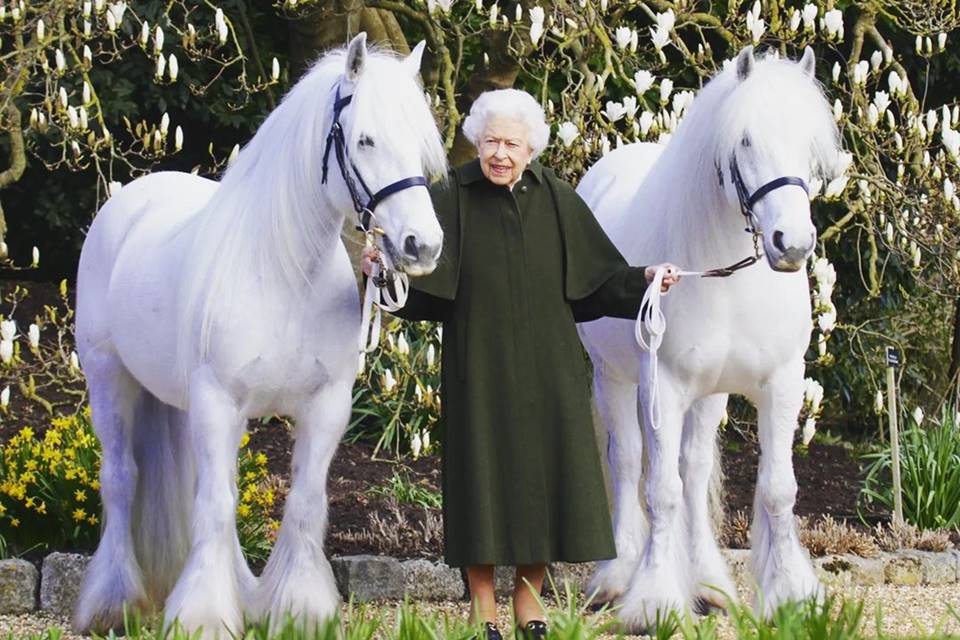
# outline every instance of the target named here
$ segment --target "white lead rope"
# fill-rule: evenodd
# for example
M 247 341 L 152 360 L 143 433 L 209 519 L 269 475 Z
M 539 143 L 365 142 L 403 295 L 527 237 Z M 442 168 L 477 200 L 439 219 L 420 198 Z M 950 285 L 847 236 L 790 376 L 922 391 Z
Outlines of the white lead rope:
M 648 286 L 642 299 L 640 310 L 635 325 L 635 338 L 640 347 L 650 354 L 649 402 L 651 419 L 651 427 L 655 430 L 659 429 L 660 415 L 660 405 L 658 389 L 658 351 L 661 345 L 666 328 L 666 320 L 661 308 L 662 290 L 662 284 L 667 270 L 662 266 L 656 272 L 652 281 Z M 709 272 L 689 271 L 679 271 L 677 275 L 681 277 L 696 276 L 702 276 Z
M 372 272 L 367 280 L 362 307 L 361 326 L 361 331 L 359 339 L 359 372 L 364 372 L 366 354 L 372 352 L 379 344 L 382 320 L 381 310 L 392 312 L 396 311 L 403 307 L 407 301 L 409 290 L 408 275 L 391 270 L 386 271 L 390 282 L 387 286 L 378 286 L 377 282 L 383 265 L 379 261 L 374 264 Z

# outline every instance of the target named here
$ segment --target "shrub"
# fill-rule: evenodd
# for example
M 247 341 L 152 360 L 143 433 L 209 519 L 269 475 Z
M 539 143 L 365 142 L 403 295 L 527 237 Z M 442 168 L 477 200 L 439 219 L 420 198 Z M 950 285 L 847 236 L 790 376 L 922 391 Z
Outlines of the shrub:
M 431 322 L 409 322 L 393 319 L 383 326 L 379 348 L 367 356 L 367 367 L 355 383 L 354 407 L 350 438 L 375 442 L 375 455 L 383 449 L 398 457 L 407 452 L 412 453 L 414 457 L 431 451 L 436 440 L 436 430 L 440 413 L 440 329 Z
M 1 547 L 8 546 L 11 553 L 68 549 L 88 551 L 94 549 L 99 539 L 102 506 L 99 493 L 100 447 L 90 422 L 90 410 L 87 405 L 76 415 L 55 417 L 41 437 L 31 427 L 25 427 L 0 449 L 0 530 L 4 531 Z M 278 523 L 269 516 L 276 496 L 267 471 L 267 457 L 262 453 L 254 453 L 246 448 L 249 438 L 244 435 L 239 460 L 238 532 L 242 548 L 250 560 L 266 560 Z
M 906 521 L 922 529 L 948 528 L 960 525 L 960 438 L 956 416 L 944 409 L 938 422 L 923 428 L 916 419 L 911 419 L 911 425 L 900 434 L 900 462 L 902 486 L 903 515 Z M 893 510 L 892 467 L 891 447 L 888 443 L 881 450 L 864 456 L 867 463 L 861 497 L 863 503 L 878 503 L 889 510 Z

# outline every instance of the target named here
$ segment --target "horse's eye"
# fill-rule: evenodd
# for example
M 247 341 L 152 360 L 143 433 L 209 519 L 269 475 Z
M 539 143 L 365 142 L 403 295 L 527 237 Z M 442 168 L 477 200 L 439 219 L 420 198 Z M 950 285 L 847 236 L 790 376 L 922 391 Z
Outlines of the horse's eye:
M 746 148 L 752 147 L 751 146 L 751 142 L 749 138 L 750 137 L 744 136 L 741 142 L 742 146 Z
M 358 146 L 363 147 L 375 147 L 374 142 L 372 138 L 366 135 L 361 135 L 358 142 Z

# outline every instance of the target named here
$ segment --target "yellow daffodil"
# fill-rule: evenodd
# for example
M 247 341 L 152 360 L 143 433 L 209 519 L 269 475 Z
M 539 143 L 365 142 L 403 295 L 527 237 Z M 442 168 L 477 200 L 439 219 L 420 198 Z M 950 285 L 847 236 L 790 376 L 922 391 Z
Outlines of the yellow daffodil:
M 86 510 L 79 508 L 73 511 L 73 520 L 78 521 L 84 520 L 87 516 Z
M 77 502 L 82 502 L 86 501 L 87 497 L 86 492 L 82 490 L 76 490 L 74 496 Z

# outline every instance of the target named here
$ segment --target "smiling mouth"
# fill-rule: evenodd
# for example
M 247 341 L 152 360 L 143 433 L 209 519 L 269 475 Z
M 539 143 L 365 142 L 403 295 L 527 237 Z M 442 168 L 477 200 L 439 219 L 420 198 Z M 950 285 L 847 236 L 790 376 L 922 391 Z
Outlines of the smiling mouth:
M 491 170 L 494 174 L 500 176 L 507 175 L 510 173 L 511 167 L 503 165 L 490 164 Z

